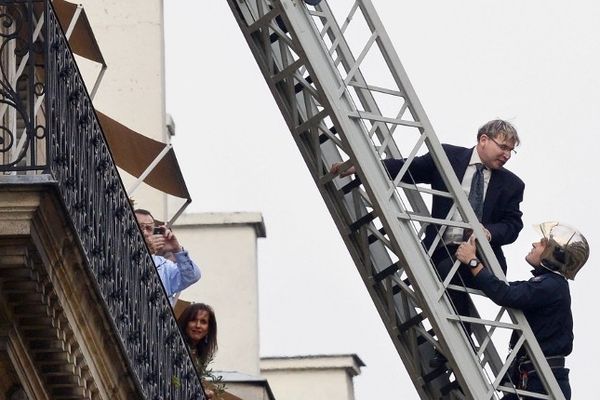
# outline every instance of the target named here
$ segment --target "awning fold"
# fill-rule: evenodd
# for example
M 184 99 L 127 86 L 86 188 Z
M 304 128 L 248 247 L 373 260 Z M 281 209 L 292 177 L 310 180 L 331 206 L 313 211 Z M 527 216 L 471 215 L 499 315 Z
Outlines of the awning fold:
M 75 54 L 106 66 L 106 64 L 86 14 L 82 6 L 63 0 L 52 0 L 54 9 L 60 24 L 64 32 L 71 32 L 68 39 L 70 47 Z M 73 22 L 75 26 L 71 26 Z
M 115 162 L 119 167 L 135 177 L 140 177 L 168 145 L 145 136 L 134 131 L 104 114 L 96 110 L 99 120 Z M 149 173 L 143 181 L 156 189 L 168 194 L 190 200 L 190 195 L 173 149 L 169 148 L 164 156 Z

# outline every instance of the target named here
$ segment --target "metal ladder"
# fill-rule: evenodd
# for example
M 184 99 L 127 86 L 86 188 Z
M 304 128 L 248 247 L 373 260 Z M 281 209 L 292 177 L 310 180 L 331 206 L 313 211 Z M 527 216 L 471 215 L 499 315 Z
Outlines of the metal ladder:
M 485 300 L 477 290 L 449 283 L 458 266 L 442 281 L 429 258 L 447 226 L 471 228 L 481 244 L 480 253 L 498 277 L 503 274 L 482 229 L 413 89 L 388 36 L 370 0 L 355 1 L 340 27 L 325 0 L 313 6 L 299 0 L 227 0 L 240 27 L 336 224 L 420 397 L 424 399 L 498 399 L 501 393 L 526 393 L 503 381 L 509 366 L 521 346 L 527 350 L 549 394 L 529 394 L 539 399 L 565 399 L 522 312 L 494 306 L 491 318 L 481 317 L 477 305 Z M 425 186 L 400 182 L 415 156 L 430 152 L 447 185 L 449 192 L 437 192 Z M 455 203 L 446 219 L 432 219 L 427 205 L 433 195 L 451 197 Z M 447 293 L 448 288 L 469 292 L 473 300 L 469 316 L 457 315 Z M 386 158 L 403 158 L 407 161 L 396 178 L 392 180 L 380 161 Z M 440 235 L 429 250 L 420 243 L 426 226 L 432 222 L 439 227 Z M 500 332 L 519 332 L 520 338 L 512 353 L 504 360 L 496 349 L 506 348 L 508 338 Z M 330 165 L 343 161 L 342 170 L 355 165 L 358 180 L 329 173 Z M 436 348 L 448 358 L 447 366 L 432 368 L 428 363 Z M 378 65 L 380 71 L 369 75 L 365 72 L 369 65 Z M 464 322 L 471 323 L 473 337 L 466 337 Z M 463 221 L 450 220 L 455 210 L 459 211 Z

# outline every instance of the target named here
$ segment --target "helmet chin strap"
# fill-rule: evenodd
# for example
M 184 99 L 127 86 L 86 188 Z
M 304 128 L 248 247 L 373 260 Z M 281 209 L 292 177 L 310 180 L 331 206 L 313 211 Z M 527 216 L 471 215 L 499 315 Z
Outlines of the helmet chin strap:
M 559 271 L 560 268 L 553 265 L 553 263 L 549 262 L 546 260 L 542 260 L 542 263 L 541 261 L 540 266 L 552 272 L 561 276 L 563 276 Z M 546 262 L 549 265 L 545 265 Z

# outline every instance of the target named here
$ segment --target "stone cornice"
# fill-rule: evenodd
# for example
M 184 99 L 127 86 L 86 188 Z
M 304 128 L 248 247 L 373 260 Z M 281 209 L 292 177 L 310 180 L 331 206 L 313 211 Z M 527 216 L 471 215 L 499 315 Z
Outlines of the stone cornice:
M 21 374 L 26 373 L 29 384 L 23 385 L 31 398 L 65 399 L 72 395 L 93 399 L 131 399 L 140 397 L 130 373 L 129 365 L 122 354 L 109 317 L 102 306 L 82 254 L 65 212 L 52 185 L 33 185 L 0 187 L 0 279 L 2 302 L 8 305 L 11 317 L 11 346 L 16 357 L 12 366 Z M 40 382 L 50 397 L 44 397 L 39 390 Z

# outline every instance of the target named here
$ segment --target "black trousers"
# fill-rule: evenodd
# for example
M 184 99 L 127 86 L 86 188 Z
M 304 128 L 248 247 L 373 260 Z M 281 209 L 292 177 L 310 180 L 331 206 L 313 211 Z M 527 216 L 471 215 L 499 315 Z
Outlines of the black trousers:
M 567 400 L 571 400 L 571 389 L 569 381 L 569 368 L 558 368 L 552 370 L 564 395 Z M 521 389 L 539 393 L 546 393 L 542 383 L 536 372 L 529 373 L 526 387 Z M 503 397 L 503 400 L 533 399 L 535 398 L 528 396 L 522 396 L 520 397 L 515 394 L 508 394 Z
M 438 247 L 434 252 L 432 256 L 432 260 L 442 280 L 446 279 L 450 272 L 455 262 L 455 255 L 458 245 L 447 245 L 442 247 Z M 459 315 L 469 316 L 470 302 L 469 295 L 464 292 L 453 290 L 449 290 L 448 292 L 456 310 Z M 452 279 L 451 283 L 458 286 L 474 287 L 474 280 L 469 268 L 466 264 L 461 264 L 457 272 Z

